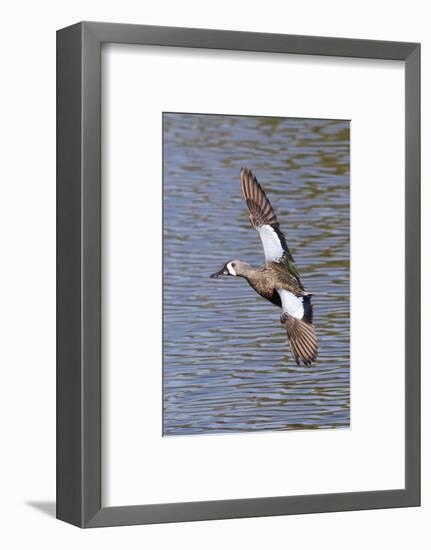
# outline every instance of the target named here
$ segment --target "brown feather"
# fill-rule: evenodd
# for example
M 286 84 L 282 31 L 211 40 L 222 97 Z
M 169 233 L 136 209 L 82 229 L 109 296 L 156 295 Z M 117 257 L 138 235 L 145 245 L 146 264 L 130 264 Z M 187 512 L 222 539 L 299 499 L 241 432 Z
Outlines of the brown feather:
M 281 321 L 286 327 L 287 334 L 291 350 L 297 364 L 301 361 L 305 364 L 308 365 L 315 361 L 317 357 L 317 339 L 313 325 L 292 316 L 285 312 L 281 317 Z
M 277 218 L 270 202 L 261 186 L 250 170 L 243 168 L 242 167 L 240 175 L 242 191 L 250 214 L 250 221 L 255 228 L 268 224 L 268 225 L 277 224 Z

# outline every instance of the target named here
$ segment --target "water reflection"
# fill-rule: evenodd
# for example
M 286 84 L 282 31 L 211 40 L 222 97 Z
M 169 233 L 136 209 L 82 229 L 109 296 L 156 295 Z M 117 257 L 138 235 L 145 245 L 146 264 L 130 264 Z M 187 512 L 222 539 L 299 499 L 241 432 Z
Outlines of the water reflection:
M 228 432 L 349 427 L 350 419 L 350 300 L 349 257 L 350 253 L 349 122 L 327 120 L 174 114 L 164 114 L 164 435 Z M 264 262 L 259 237 L 250 226 L 240 189 L 239 174 L 241 165 L 252 169 L 268 193 L 297 264 L 305 287 L 314 293 L 315 324 L 319 340 L 319 360 L 311 367 L 297 366 L 290 355 L 284 331 L 279 322 L 279 310 L 255 294 L 244 280 L 233 279 L 215 280 L 208 277 L 229 259 L 238 258 L 258 267 Z

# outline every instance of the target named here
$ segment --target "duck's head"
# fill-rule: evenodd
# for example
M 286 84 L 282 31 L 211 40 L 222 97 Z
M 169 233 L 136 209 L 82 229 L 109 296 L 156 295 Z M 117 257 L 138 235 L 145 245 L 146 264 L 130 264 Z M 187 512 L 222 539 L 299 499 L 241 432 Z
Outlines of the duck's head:
M 214 278 L 218 278 L 222 276 L 244 276 L 249 268 L 251 267 L 247 264 L 239 260 L 231 260 L 225 264 L 221 270 L 215 273 L 214 273 L 209 277 Z

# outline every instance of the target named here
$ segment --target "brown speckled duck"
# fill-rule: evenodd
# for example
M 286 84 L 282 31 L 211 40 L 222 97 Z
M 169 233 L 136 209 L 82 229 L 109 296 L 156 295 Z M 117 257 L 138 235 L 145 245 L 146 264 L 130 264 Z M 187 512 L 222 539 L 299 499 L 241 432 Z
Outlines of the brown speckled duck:
M 286 328 L 290 348 L 297 364 L 301 362 L 308 365 L 315 361 L 317 356 L 317 340 L 313 323 L 311 298 L 312 293 L 305 291 L 292 256 L 288 248 L 284 234 L 280 230 L 275 213 L 264 191 L 250 170 L 246 169 L 241 169 L 240 177 L 242 190 L 249 212 L 249 217 L 252 225 L 258 232 L 263 245 L 265 257 L 265 266 L 259 269 L 255 269 L 248 264 L 239 260 L 233 260 L 226 263 L 221 270 L 210 276 L 216 278 L 223 276 L 235 276 L 245 278 L 252 288 L 261 296 L 282 309 L 281 322 Z

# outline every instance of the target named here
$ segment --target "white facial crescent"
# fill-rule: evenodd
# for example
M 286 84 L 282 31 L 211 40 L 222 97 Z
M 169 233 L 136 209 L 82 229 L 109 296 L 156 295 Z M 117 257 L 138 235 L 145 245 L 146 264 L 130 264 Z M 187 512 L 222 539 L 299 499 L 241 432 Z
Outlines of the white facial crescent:
M 232 265 L 232 262 L 231 262 L 227 264 L 227 269 L 230 275 L 236 276 L 236 273 Z

